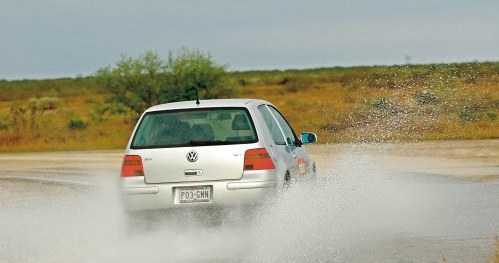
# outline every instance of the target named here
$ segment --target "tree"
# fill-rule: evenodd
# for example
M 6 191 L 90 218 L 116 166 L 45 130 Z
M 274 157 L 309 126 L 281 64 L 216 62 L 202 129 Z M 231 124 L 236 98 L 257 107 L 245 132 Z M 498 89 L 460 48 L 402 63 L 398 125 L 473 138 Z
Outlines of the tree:
M 141 114 L 146 109 L 154 105 L 171 102 L 196 99 L 194 87 L 198 89 L 200 98 L 208 99 L 229 97 L 235 95 L 235 91 L 227 86 L 226 75 L 226 66 L 217 64 L 209 55 L 200 51 L 183 48 L 176 54 L 170 52 L 166 60 L 161 59 L 157 54 L 151 51 L 147 51 L 142 55 L 136 58 L 123 56 L 114 67 L 109 66 L 99 69 L 96 74 L 99 85 L 110 94 L 108 102 L 121 104 L 127 107 L 137 114 Z

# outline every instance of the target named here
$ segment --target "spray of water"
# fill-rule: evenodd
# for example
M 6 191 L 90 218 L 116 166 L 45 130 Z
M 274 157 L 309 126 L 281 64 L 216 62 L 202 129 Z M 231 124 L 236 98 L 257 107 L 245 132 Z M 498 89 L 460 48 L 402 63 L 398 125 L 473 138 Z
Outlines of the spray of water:
M 371 154 L 377 146 L 351 145 L 339 150 L 329 151 L 327 146 L 318 159 L 320 163 L 317 181 L 296 184 L 258 210 L 253 221 L 241 220 L 240 211 L 236 210 L 226 213 L 223 220 L 214 224 L 194 221 L 190 216 L 169 217 L 153 223 L 149 228 L 133 233 L 127 232 L 127 219 L 122 212 L 115 174 L 100 173 L 95 176 L 98 187 L 65 189 L 62 185 L 61 193 L 25 203 L 13 200 L 12 205 L 2 205 L 0 221 L 1 236 L 0 243 L 1 262 L 215 262 L 367 262 L 371 261 L 390 262 L 405 259 L 393 257 L 400 245 L 396 241 L 412 236 L 430 235 L 436 229 L 427 227 L 431 224 L 432 196 L 412 182 L 406 183 L 402 180 L 394 180 L 394 176 L 401 176 L 392 166 L 399 166 L 381 154 Z

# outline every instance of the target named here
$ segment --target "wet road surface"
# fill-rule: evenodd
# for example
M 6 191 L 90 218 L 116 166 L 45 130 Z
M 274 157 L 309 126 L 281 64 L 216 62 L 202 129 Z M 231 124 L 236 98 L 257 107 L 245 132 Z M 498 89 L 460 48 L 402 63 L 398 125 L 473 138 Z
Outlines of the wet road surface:
M 297 184 L 260 212 L 254 223 L 242 224 L 237 222 L 237 210 L 219 225 L 208 226 L 194 222 L 168 221 L 159 222 L 152 230 L 132 235 L 128 234 L 116 187 L 122 155 L 121 152 L 91 152 L 12 154 L 0 154 L 0 262 L 277 262 L 486 262 L 493 252 L 494 237 L 499 235 L 499 140 L 479 141 L 352 145 L 348 144 L 308 146 L 317 162 L 319 180 L 314 184 Z

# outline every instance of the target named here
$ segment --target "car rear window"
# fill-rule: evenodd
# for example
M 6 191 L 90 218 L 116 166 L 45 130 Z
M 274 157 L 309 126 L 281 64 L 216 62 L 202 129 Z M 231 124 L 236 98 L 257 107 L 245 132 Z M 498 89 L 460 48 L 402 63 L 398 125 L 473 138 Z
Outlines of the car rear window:
M 133 149 L 176 147 L 215 145 L 254 143 L 258 140 L 251 117 L 246 108 L 204 108 L 202 109 L 192 109 L 150 112 L 145 114 L 140 123 L 133 138 L 131 147 Z

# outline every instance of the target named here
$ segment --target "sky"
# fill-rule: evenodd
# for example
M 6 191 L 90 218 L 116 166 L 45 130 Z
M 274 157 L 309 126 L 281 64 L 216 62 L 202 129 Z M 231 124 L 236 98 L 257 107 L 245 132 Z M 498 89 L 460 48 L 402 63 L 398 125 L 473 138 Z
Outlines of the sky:
M 169 52 L 176 52 L 183 47 L 199 50 L 210 54 L 217 63 L 227 65 L 230 71 L 278 69 L 295 69 L 342 66 L 403 64 L 409 62 L 413 64 L 481 61 L 499 61 L 499 0 L 493 0 L 307 0 L 251 0 L 0 0 L 0 79 L 37 79 L 84 76 L 92 75 L 101 67 L 115 64 L 122 55 L 136 57 L 151 49 L 166 59 Z

